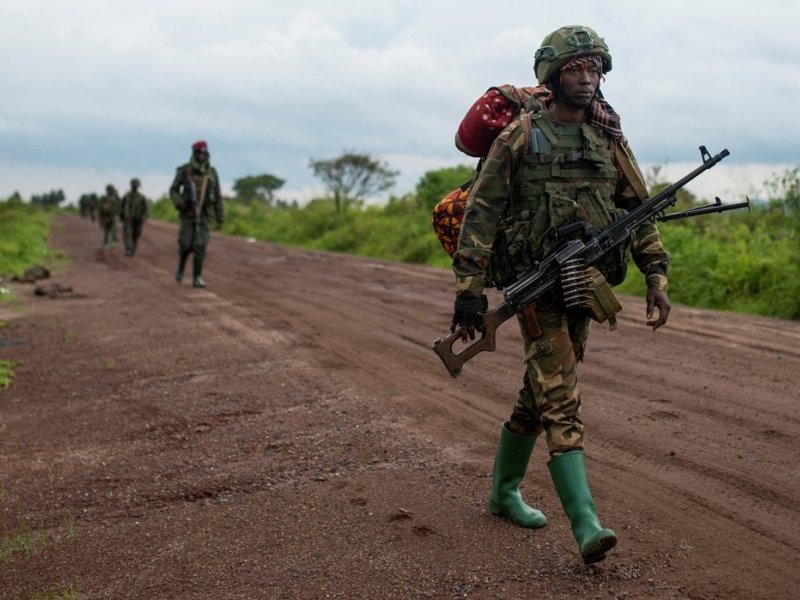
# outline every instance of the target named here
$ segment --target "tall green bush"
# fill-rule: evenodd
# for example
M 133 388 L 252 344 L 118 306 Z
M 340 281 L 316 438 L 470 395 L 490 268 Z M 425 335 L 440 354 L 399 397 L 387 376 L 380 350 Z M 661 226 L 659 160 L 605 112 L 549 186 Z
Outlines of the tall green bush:
M 49 236 L 52 211 L 37 205 L 25 203 L 17 194 L 0 203 L 0 275 L 7 277 L 22 275 L 26 269 L 45 260 L 49 254 L 49 248 L 46 242 Z

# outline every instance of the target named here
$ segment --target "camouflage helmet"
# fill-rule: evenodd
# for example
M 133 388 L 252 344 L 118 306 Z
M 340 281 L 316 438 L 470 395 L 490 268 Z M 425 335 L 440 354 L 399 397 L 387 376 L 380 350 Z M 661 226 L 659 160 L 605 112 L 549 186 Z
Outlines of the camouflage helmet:
M 598 35 L 596 31 L 586 26 L 571 25 L 562 27 L 546 36 L 535 54 L 534 70 L 539 84 L 544 84 L 562 67 L 573 59 L 583 55 L 600 55 L 602 62 L 604 74 L 612 69 L 612 59 L 604 39 Z
M 139 187 L 141 184 L 140 180 L 137 178 L 133 178 L 132 180 L 131 178 L 130 185 L 133 187 Z

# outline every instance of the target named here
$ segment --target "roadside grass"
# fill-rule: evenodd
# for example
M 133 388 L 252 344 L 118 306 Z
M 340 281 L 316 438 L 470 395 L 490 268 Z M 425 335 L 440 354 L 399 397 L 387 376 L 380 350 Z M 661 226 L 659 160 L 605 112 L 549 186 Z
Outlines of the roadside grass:
M 70 586 L 69 587 L 53 592 L 38 593 L 30 597 L 30 600 L 79 600 L 79 593 L 74 587 Z
M 46 546 L 48 541 L 47 534 L 42 525 L 32 530 L 27 523 L 23 523 L 17 532 L 4 537 L 0 539 L 0 565 L 4 564 L 10 557 L 16 554 L 23 554 L 27 556 L 31 556 L 39 552 Z
M 6 277 L 21 276 L 27 268 L 53 258 L 47 243 L 50 231 L 52 212 L 36 206 L 12 200 L 0 203 L 0 276 Z M 63 260 L 63 253 L 58 253 L 57 259 Z
M 13 361 L 7 360 L 0 360 L 0 390 L 6 389 L 12 385 L 14 376 L 14 365 Z

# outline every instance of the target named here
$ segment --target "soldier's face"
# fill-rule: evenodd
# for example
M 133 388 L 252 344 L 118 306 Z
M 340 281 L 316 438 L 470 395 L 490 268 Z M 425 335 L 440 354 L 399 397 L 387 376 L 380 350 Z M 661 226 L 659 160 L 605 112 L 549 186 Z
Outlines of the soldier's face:
M 195 150 L 194 153 L 195 160 L 201 163 L 205 162 L 208 158 L 208 153 L 204 150 Z
M 601 73 L 596 66 L 589 64 L 582 64 L 562 71 L 561 84 L 563 99 L 569 106 L 576 108 L 584 108 L 588 107 L 594 97 L 600 82 L 601 77 Z

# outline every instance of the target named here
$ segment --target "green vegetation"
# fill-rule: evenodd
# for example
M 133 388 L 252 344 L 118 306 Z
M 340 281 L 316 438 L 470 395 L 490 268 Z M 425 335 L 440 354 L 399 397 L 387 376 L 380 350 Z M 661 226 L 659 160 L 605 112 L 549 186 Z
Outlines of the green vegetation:
M 333 197 L 337 212 L 345 212 L 350 205 L 360 206 L 365 198 L 388 189 L 394 185 L 395 178 L 399 173 L 390 169 L 388 165 L 377 160 L 367 154 L 361 154 L 353 152 L 345 152 L 340 156 L 333 159 L 323 160 L 311 160 L 309 165 L 315 176 L 319 178 Z
M 247 204 L 249 204 L 255 201 L 273 205 L 275 192 L 282 187 L 285 181 L 270 174 L 263 174 L 256 176 L 247 176 L 234 181 L 233 188 L 237 200 Z
M 47 534 L 43 527 L 32 530 L 27 524 L 23 524 L 16 533 L 0 538 L 0 565 L 4 564 L 8 559 L 15 554 L 23 554 L 30 556 L 38 552 L 47 545 Z
M 49 252 L 47 241 L 49 235 L 52 212 L 40 206 L 23 202 L 19 195 L 15 194 L 4 202 L 0 202 L 0 276 L 6 277 L 22 275 L 26 269 L 45 260 L 48 256 Z
M 3 390 L 9 387 L 13 383 L 14 371 L 13 372 L 14 362 L 7 360 L 0 360 L 0 390 Z
M 750 213 L 744 210 L 704 216 L 666 223 L 659 226 L 664 244 L 672 257 L 670 272 L 670 298 L 674 302 L 695 306 L 798 320 L 800 316 L 800 181 L 796 168 L 768 182 L 773 196 L 769 201 L 753 203 Z M 626 293 L 645 294 L 642 280 L 634 266 L 619 290 Z
M 55 592 L 47 593 L 42 593 L 32 596 L 30 600 L 78 600 L 79 596 L 78 591 L 71 586 Z

